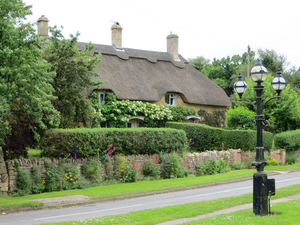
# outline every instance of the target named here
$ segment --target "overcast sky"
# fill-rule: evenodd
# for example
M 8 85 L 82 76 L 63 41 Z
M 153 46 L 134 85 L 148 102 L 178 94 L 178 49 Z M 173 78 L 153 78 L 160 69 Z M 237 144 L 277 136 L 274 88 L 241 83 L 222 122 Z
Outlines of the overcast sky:
M 186 59 L 201 56 L 210 59 L 242 54 L 247 51 L 247 46 L 250 45 L 251 50 L 256 51 L 260 48 L 274 50 L 279 54 L 284 54 L 292 65 L 300 68 L 300 45 L 299 2 L 295 0 L 254 0 L 250 1 L 234 0 L 150 0 L 44 0 L 22 0 L 28 5 L 33 5 L 32 11 L 33 15 L 28 17 L 28 21 L 36 22 L 41 15 L 45 15 L 49 20 L 49 26 L 59 25 L 64 27 L 63 33 L 66 37 L 79 31 L 80 33 L 79 41 L 111 45 L 111 27 L 114 21 L 118 21 L 123 29 L 123 47 L 130 48 L 165 52 L 167 47 L 166 38 L 171 31 L 179 36 L 179 53 Z

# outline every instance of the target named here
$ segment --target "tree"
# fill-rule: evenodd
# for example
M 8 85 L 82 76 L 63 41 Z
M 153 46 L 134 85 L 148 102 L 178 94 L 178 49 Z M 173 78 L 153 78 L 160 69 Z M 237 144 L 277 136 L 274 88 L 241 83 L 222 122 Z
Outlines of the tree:
M 290 88 L 289 83 L 286 88 L 280 94 L 281 98 L 271 100 L 265 105 L 263 113 L 268 123 L 265 128 L 265 130 L 278 133 L 288 130 L 299 129 L 300 127 L 300 110 L 299 106 L 300 104 L 300 100 L 299 96 L 296 91 Z M 268 78 L 261 84 L 265 87 L 262 95 L 264 102 L 270 98 L 277 95 L 276 91 L 272 87 L 271 83 L 273 79 L 272 75 L 268 75 Z M 256 106 L 256 93 L 253 86 L 256 86 L 256 83 L 250 79 L 250 81 L 244 80 L 247 85 L 247 91 L 243 94 L 243 98 L 251 100 Z M 251 111 L 255 112 L 254 107 L 249 102 L 243 101 L 239 101 L 232 99 L 233 105 L 240 106 L 244 106 L 251 110 Z M 238 95 L 235 93 L 235 99 L 238 99 Z
M 188 59 L 190 65 L 192 66 L 200 72 L 202 71 L 203 68 L 204 70 L 205 65 L 208 64 L 209 64 L 210 60 L 203 57 L 203 56 L 199 56 L 193 59 Z
M 7 108 L 10 112 L 9 116 L 2 119 L 6 125 L 9 124 L 7 128 L 11 130 L 11 134 L 6 133 L 4 150 L 5 158 L 11 158 L 25 156 L 27 155 L 26 148 L 38 140 L 40 136 L 40 132 L 50 127 L 56 127 L 59 123 L 59 114 L 54 108 L 50 101 L 56 98 L 52 95 L 53 89 L 51 83 L 55 74 L 48 71 L 50 68 L 48 63 L 42 59 L 42 51 L 38 48 L 40 41 L 30 23 L 21 23 L 25 19 L 27 15 L 31 14 L 31 6 L 27 6 L 20 0 L 2 0 L 0 7 L 0 89 L 0 96 L 7 105 Z
M 287 58 L 283 54 L 279 56 L 275 50 L 270 50 L 266 49 L 265 51 L 261 49 L 259 49 L 258 52 L 262 63 L 274 77 L 279 67 L 282 72 L 283 72 L 289 64 L 289 62 L 287 62 Z
M 93 82 L 90 77 L 98 77 L 101 75 L 94 70 L 97 66 L 97 64 L 100 60 L 98 55 L 96 56 L 90 55 L 94 45 L 86 44 L 84 50 L 80 52 L 76 45 L 79 34 L 78 31 L 75 36 L 70 35 L 70 39 L 65 39 L 60 30 L 56 27 L 50 28 L 51 36 L 49 39 L 50 43 L 48 46 L 44 46 L 46 49 L 44 53 L 44 57 L 51 65 L 50 71 L 55 72 L 56 75 L 51 83 L 55 91 L 54 95 L 57 96 L 58 100 L 55 105 L 61 114 L 61 122 L 60 127 L 67 128 L 74 126 L 81 122 L 87 127 L 91 127 L 94 113 L 90 100 L 85 96 L 83 95 L 87 88 L 94 86 L 98 86 L 102 84 L 102 81 Z
M 239 71 L 244 70 L 244 68 L 247 68 L 248 57 L 248 53 L 246 51 L 242 56 L 238 55 L 234 55 L 231 57 L 227 56 L 220 59 L 214 58 L 210 64 L 210 61 L 202 56 L 194 59 L 189 59 L 189 63 L 195 68 L 213 81 L 223 89 L 229 97 L 233 92 L 233 86 L 234 82 L 233 81 L 237 76 Z M 254 60 L 255 52 L 251 51 L 250 54 L 250 61 L 254 66 Z M 245 71 L 247 75 L 247 70 L 245 70 Z
M 227 112 L 227 118 L 226 120 L 227 128 L 235 130 L 235 129 L 242 130 L 249 130 L 256 129 L 256 127 L 253 123 L 254 120 L 255 122 L 255 112 L 251 111 L 247 108 L 242 106 L 238 107 L 230 107 L 228 111 Z

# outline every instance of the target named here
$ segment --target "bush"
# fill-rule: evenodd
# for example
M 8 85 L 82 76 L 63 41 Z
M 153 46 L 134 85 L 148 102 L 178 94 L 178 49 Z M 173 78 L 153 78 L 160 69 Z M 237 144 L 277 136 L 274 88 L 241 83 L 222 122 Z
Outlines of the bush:
M 65 189 L 67 185 L 67 183 L 63 178 L 64 174 L 62 169 L 63 165 L 61 163 L 57 164 L 55 163 L 51 163 L 46 159 L 44 159 L 46 169 L 45 172 L 45 177 L 43 181 L 43 183 L 46 192 L 53 192 L 53 191 Z
M 64 180 L 68 182 L 69 184 L 72 183 L 77 183 L 79 181 L 80 177 L 80 171 L 77 165 L 75 164 L 71 164 L 67 165 L 67 166 L 65 170 L 65 175 Z
M 129 183 L 136 182 L 138 177 L 138 173 L 140 170 L 140 169 L 137 165 L 135 160 L 130 166 L 128 163 L 124 169 L 124 173 L 122 175 L 122 179 L 121 177 L 120 182 L 127 183 Z
M 39 167 L 35 164 L 34 163 L 31 169 L 30 176 L 32 184 L 32 186 L 31 190 L 32 194 L 38 194 L 43 192 L 45 188 L 44 189 L 44 185 L 41 184 L 41 180 Z
M 93 161 L 95 160 L 88 159 L 87 161 L 82 164 L 81 168 L 81 172 L 83 176 L 87 179 L 92 182 L 97 183 L 101 182 L 101 170 L 100 163 L 97 161 Z
M 287 153 L 288 152 L 294 151 L 300 149 L 300 130 L 295 130 L 291 131 L 288 131 L 274 135 L 274 145 L 279 149 L 285 149 Z
M 166 155 L 165 154 L 164 160 L 161 165 L 161 167 L 162 173 L 161 171 L 162 176 L 164 179 L 173 178 L 180 178 L 185 177 L 188 175 L 188 171 L 183 168 L 182 167 L 180 160 L 180 159 L 177 153 L 174 152 Z
M 232 166 L 232 168 L 236 169 L 237 170 L 245 169 L 246 168 L 246 164 L 244 162 L 238 161 L 236 162 L 234 162 Z
M 17 175 L 16 182 L 17 186 L 16 193 L 15 192 L 14 196 L 23 196 L 29 194 L 31 194 L 31 184 L 32 186 L 31 180 L 29 174 L 30 173 L 26 170 L 23 170 L 19 168 L 19 165 L 15 159 L 15 166 L 17 170 Z
M 296 156 L 288 155 L 286 157 L 286 164 L 288 165 L 292 165 L 296 163 L 297 159 L 297 157 Z
M 225 160 L 221 159 L 220 159 L 217 164 L 217 172 L 220 173 L 225 173 L 231 171 L 231 169 L 229 165 L 227 164 Z
M 252 150 L 256 150 L 256 131 L 248 130 L 226 130 L 205 125 L 201 124 L 182 123 L 174 122 L 167 122 L 165 127 L 172 128 L 186 131 L 186 137 L 192 138 L 194 145 L 190 146 L 192 151 L 217 150 L 222 150 L 222 144 L 223 142 L 227 149 L 231 148 L 233 149 Z M 273 138 L 272 133 L 267 132 L 263 132 L 263 141 L 265 150 L 269 150 L 272 148 Z
M 230 167 L 228 170 L 228 165 L 224 160 L 220 161 L 218 161 L 213 157 L 208 157 L 207 159 L 201 160 L 198 163 L 195 168 L 196 170 L 196 174 L 197 176 L 210 175 L 216 174 L 218 171 L 218 173 L 222 173 L 230 171 Z
M 145 161 L 143 165 L 142 170 L 144 176 L 149 176 L 154 178 L 155 179 L 159 178 L 160 176 L 161 171 L 160 170 L 159 160 L 160 158 L 156 154 L 151 157 L 150 157 L 146 160 Z
M 278 165 L 278 161 L 275 159 L 270 159 L 268 160 L 267 161 L 267 166 L 277 166 Z
M 125 169 L 128 165 L 128 163 L 124 155 L 117 155 L 115 156 L 114 169 L 114 175 L 115 179 L 120 180 L 122 180 L 125 175 Z
M 253 122 L 255 119 L 255 112 L 250 111 L 247 107 L 239 106 L 241 107 L 234 107 L 233 109 L 231 106 L 227 112 L 227 120 L 226 118 L 227 129 L 234 130 L 238 129 L 241 130 L 247 130 L 252 129 L 250 130 L 256 129 L 255 123 L 254 125 Z
M 139 128 L 135 129 L 101 128 L 90 129 L 86 128 L 80 128 L 76 129 L 59 129 L 47 130 L 39 144 L 42 151 L 41 155 L 47 157 L 58 158 L 72 153 L 73 146 L 76 145 L 78 158 L 88 157 L 97 155 L 107 151 L 107 147 L 113 143 L 115 150 L 115 154 L 133 155 L 142 154 L 148 154 L 150 155 L 157 154 L 159 150 L 168 148 L 172 151 L 175 151 L 183 149 L 187 140 L 185 132 L 181 130 L 160 128 Z

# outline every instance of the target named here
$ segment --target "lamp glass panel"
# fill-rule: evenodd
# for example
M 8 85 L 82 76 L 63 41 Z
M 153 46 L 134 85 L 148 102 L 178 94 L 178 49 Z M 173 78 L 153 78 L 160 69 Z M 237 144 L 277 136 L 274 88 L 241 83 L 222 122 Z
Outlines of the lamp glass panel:
M 275 77 L 272 82 L 272 85 L 273 89 L 278 90 L 283 90 L 286 86 L 286 82 L 284 78 L 282 77 Z
M 241 80 L 242 81 L 238 81 L 234 84 L 234 88 L 237 93 L 244 93 L 246 91 L 247 87 L 246 83 L 245 82 Z
M 266 80 L 267 78 L 267 70 L 264 66 L 260 65 L 262 66 L 254 66 L 251 71 L 251 72 L 251 77 L 253 81 L 258 82 L 262 82 Z M 252 73 L 256 73 L 254 74 L 252 74 Z

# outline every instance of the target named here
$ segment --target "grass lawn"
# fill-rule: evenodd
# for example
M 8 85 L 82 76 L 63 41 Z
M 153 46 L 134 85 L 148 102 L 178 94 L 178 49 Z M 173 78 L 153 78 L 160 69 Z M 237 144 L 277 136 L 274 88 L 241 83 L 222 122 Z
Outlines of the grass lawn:
M 29 149 L 28 152 L 28 157 L 29 159 L 38 158 L 36 157 L 40 158 L 41 150 L 35 149 Z
M 300 199 L 294 200 L 280 203 L 272 204 L 271 212 L 272 214 L 271 216 L 261 217 L 256 216 L 252 213 L 252 209 L 243 210 L 228 214 L 221 215 L 214 217 L 195 221 L 187 223 L 185 223 L 191 225 L 194 224 L 216 225 L 221 224 L 223 225 L 228 224 L 232 225 L 233 224 L 245 224 L 249 225 L 266 224 L 280 224 L 284 225 L 289 224 L 300 224 L 300 215 L 299 211 L 300 205 Z
M 107 224 L 118 224 L 122 225 L 141 224 L 155 224 L 182 218 L 188 218 L 210 213 L 227 208 L 252 202 L 252 194 L 246 194 L 244 195 L 238 196 L 199 202 L 153 209 L 139 211 L 115 216 L 107 216 L 95 219 L 91 219 L 80 221 L 75 221 L 56 223 L 47 223 L 48 225 L 53 224 L 78 225 Z M 286 207 L 290 203 L 280 203 L 272 204 L 271 211 L 277 213 L 278 215 L 263 217 L 257 217 L 252 214 L 252 209 L 240 211 L 226 215 L 222 215 L 197 221 L 187 224 L 241 224 L 246 225 L 262 222 L 258 224 L 268 224 L 269 218 L 275 218 L 271 221 L 276 221 L 276 217 L 280 217 L 280 221 L 295 221 L 290 223 L 278 223 L 281 224 L 300 224 L 298 222 L 300 218 L 298 211 L 300 205 L 300 201 L 289 201 L 293 202 L 290 207 Z M 296 185 L 287 187 L 276 190 L 276 195 L 271 198 L 273 199 L 281 198 L 283 197 L 300 193 L 300 185 Z M 239 221 L 239 217 L 243 217 L 243 220 Z M 299 219 L 294 220 L 294 216 Z M 235 219 L 231 221 L 231 217 Z M 226 220 L 222 219 L 226 217 Z M 253 223 L 248 223 L 253 221 Z

